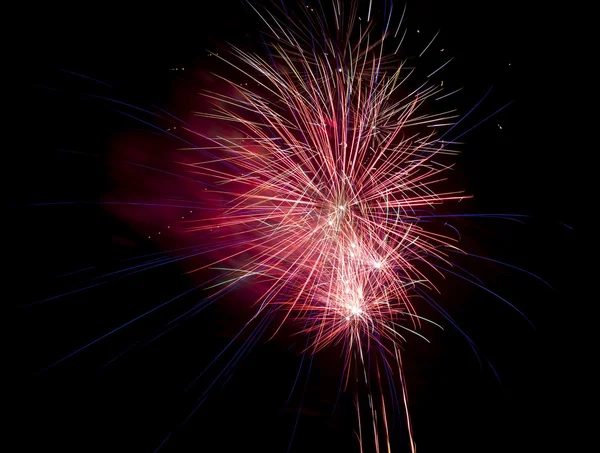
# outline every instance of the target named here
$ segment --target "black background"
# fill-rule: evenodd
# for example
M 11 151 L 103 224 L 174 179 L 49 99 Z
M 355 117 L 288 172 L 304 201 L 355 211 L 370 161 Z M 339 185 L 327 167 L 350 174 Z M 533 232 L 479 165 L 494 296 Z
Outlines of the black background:
M 284 404 L 301 360 L 289 340 L 259 343 L 222 390 L 217 389 L 188 422 L 181 426 L 203 389 L 183 390 L 226 343 L 239 320 L 227 325 L 226 309 L 211 309 L 145 347 L 135 349 L 107 367 L 102 366 L 131 344 L 151 338 L 165 320 L 194 303 L 193 299 L 149 317 L 46 371 L 48 365 L 159 303 L 194 286 L 176 267 L 160 269 L 33 307 L 28 304 L 68 290 L 54 276 L 91 265 L 105 270 L 122 257 L 159 251 L 159 247 L 97 205 L 28 207 L 30 203 L 99 199 L 111 182 L 104 158 L 115 134 L 143 127 L 84 94 L 105 93 L 138 106 L 169 106 L 174 86 L 193 86 L 189 68 L 213 65 L 205 49 L 222 48 L 223 42 L 242 43 L 256 36 L 257 23 L 239 2 L 225 1 L 191 4 L 172 2 L 154 5 L 103 4 L 80 6 L 55 5 L 29 13 L 28 30 L 36 46 L 26 53 L 34 80 L 25 103 L 28 107 L 26 145 L 10 151 L 17 160 L 12 182 L 10 237 L 18 318 L 14 342 L 19 372 L 16 451 L 153 451 L 172 430 L 163 451 L 287 451 L 305 378 L 285 410 Z M 535 328 L 508 307 L 463 283 L 442 282 L 440 300 L 495 366 L 500 382 L 488 366 L 480 367 L 468 345 L 453 328 L 431 332 L 432 345 L 409 342 L 405 358 L 415 437 L 420 453 L 448 451 L 479 452 L 572 451 L 584 428 L 579 418 L 579 351 L 584 340 L 573 337 L 587 301 L 575 295 L 580 284 L 577 211 L 582 189 L 580 168 L 588 153 L 573 140 L 574 108 L 566 107 L 578 86 L 568 66 L 576 65 L 575 45 L 567 39 L 577 27 L 569 10 L 557 11 L 512 2 L 424 2 L 408 6 L 408 26 L 416 49 L 423 33 L 423 45 L 441 27 L 442 33 L 429 51 L 456 57 L 443 79 L 448 86 L 466 86 L 454 101 L 463 114 L 493 85 L 492 93 L 471 124 L 512 100 L 513 105 L 465 136 L 457 173 L 460 185 L 475 196 L 462 212 L 520 213 L 534 216 L 524 225 L 488 220 L 459 223 L 466 242 L 476 252 L 522 267 L 546 279 L 555 290 L 513 270 L 471 262 L 492 290 L 498 291 L 528 316 Z M 358 451 L 351 403 L 343 398 L 335 415 L 330 416 L 337 382 L 335 359 L 316 357 L 291 452 Z M 77 72 L 112 85 L 110 89 L 63 71 Z M 194 106 L 192 93 L 181 109 Z M 114 238 L 128 238 L 127 246 Z

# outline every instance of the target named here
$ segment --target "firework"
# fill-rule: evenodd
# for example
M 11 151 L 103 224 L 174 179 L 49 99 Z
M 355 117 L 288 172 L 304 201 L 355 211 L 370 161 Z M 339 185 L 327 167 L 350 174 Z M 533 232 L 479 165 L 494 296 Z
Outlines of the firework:
M 266 27 L 265 43 L 269 52 L 253 52 L 233 46 L 229 55 L 212 54 L 233 69 L 234 76 L 221 77 L 222 88 L 201 93 L 211 108 L 196 113 L 208 123 L 222 125 L 224 133 L 216 135 L 182 121 L 162 131 L 187 143 L 183 151 L 202 158 L 177 160 L 177 169 L 167 174 L 203 184 L 201 208 L 206 208 L 199 219 L 180 219 L 187 235 L 196 245 L 171 251 L 171 257 L 152 256 L 123 270 L 107 273 L 75 292 L 97 286 L 111 279 L 148 270 L 174 262 L 203 260 L 188 273 L 198 275 L 210 296 L 168 323 L 168 328 L 180 319 L 193 315 L 237 287 L 251 288 L 253 314 L 245 327 L 250 347 L 273 324 L 273 336 L 283 328 L 306 337 L 305 353 L 312 355 L 327 348 L 341 351 L 344 360 L 339 372 L 343 386 L 354 389 L 360 449 L 392 452 L 390 413 L 396 410 L 392 396 L 398 393 L 411 451 L 415 452 L 401 350 L 409 334 L 423 338 L 421 324 L 434 322 L 422 316 L 419 303 L 437 290 L 434 277 L 452 273 L 451 254 L 462 253 L 456 235 L 441 234 L 431 223 L 438 205 L 468 198 L 462 191 L 448 190 L 446 180 L 459 135 L 454 128 L 461 120 L 454 109 L 432 114 L 430 104 L 460 91 L 443 92 L 443 85 L 431 78 L 451 61 L 443 59 L 425 80 L 415 80 L 414 69 L 400 56 L 405 34 L 403 9 L 389 4 L 384 15 L 375 14 L 371 2 L 350 4 L 335 0 L 329 4 L 288 9 L 272 4 L 265 8 L 248 3 Z M 53 366 L 177 299 L 178 295 L 63 357 Z M 230 373 L 242 354 L 237 354 L 219 375 Z M 191 207 L 188 201 L 164 203 L 168 207 Z M 437 37 L 436 33 L 419 54 L 425 53 Z M 200 398 L 197 409 L 214 382 Z
M 189 232 L 219 232 L 214 239 L 226 252 L 204 267 L 227 268 L 222 291 L 249 277 L 265 286 L 257 313 L 275 306 L 284 313 L 279 323 L 294 322 L 310 339 L 308 350 L 313 353 L 333 344 L 346 350 L 345 382 L 349 381 L 356 360 L 371 400 L 372 385 L 381 389 L 379 365 L 387 367 L 401 382 L 407 425 L 410 434 L 407 397 L 403 379 L 399 345 L 407 332 L 416 334 L 422 320 L 413 303 L 416 287 L 435 288 L 427 273 L 440 271 L 431 262 L 448 263 L 448 252 L 458 251 L 457 240 L 425 229 L 418 223 L 423 213 L 441 203 L 466 198 L 461 192 L 439 191 L 439 185 L 450 166 L 440 162 L 440 155 L 454 154 L 439 131 L 454 125 L 455 112 L 422 113 L 423 104 L 443 91 L 440 85 L 427 82 L 410 91 L 405 88 L 411 71 L 387 49 L 401 28 L 401 21 L 391 30 L 391 11 L 376 39 L 369 7 L 367 21 L 359 20 L 357 4 L 342 12 L 342 3 L 332 2 L 333 24 L 311 10 L 299 20 L 267 10 L 256 10 L 269 29 L 270 53 L 266 58 L 234 47 L 231 58 L 220 57 L 249 79 L 250 85 L 225 79 L 233 94 L 205 92 L 214 109 L 198 115 L 230 123 L 235 135 L 212 138 L 190 129 L 186 129 L 206 145 L 196 149 L 213 151 L 209 160 L 181 163 L 212 186 L 207 195 L 220 198 L 222 210 L 213 217 L 189 223 Z M 390 450 L 385 399 L 370 405 L 373 418 L 373 436 L 377 451 Z M 378 354 L 377 369 L 368 369 L 366 354 Z

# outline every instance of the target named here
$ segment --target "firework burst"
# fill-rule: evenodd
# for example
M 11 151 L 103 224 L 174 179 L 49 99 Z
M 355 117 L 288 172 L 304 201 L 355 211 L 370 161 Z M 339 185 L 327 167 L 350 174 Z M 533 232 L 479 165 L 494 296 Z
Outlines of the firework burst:
M 225 252 L 205 267 L 231 269 L 225 273 L 222 291 L 250 277 L 267 286 L 258 300 L 259 312 L 277 306 L 283 313 L 279 323 L 294 321 L 310 339 L 309 351 L 314 352 L 331 345 L 341 345 L 346 353 L 345 379 L 347 383 L 357 361 L 371 399 L 372 384 L 381 388 L 379 363 L 397 376 L 402 385 L 407 425 L 411 431 L 399 347 L 406 333 L 416 334 L 422 320 L 414 305 L 415 287 L 436 288 L 427 275 L 440 270 L 430 262 L 448 263 L 448 252 L 458 251 L 457 240 L 425 229 L 419 223 L 423 213 L 444 202 L 466 198 L 463 193 L 438 190 L 450 166 L 440 163 L 440 155 L 454 154 L 440 132 L 454 125 L 455 112 L 422 113 L 424 103 L 442 92 L 441 86 L 427 81 L 412 91 L 404 88 L 412 71 L 392 53 L 388 55 L 388 42 L 398 35 L 403 20 L 391 31 L 391 12 L 384 20 L 384 31 L 374 40 L 374 21 L 368 19 L 363 27 L 356 4 L 344 12 L 340 2 L 332 2 L 333 23 L 328 23 L 322 15 L 306 11 L 301 21 L 284 14 L 281 19 L 270 10 L 256 10 L 271 32 L 268 58 L 234 48 L 231 59 L 222 59 L 250 80 L 251 85 L 225 80 L 235 94 L 204 92 L 214 109 L 198 115 L 229 123 L 236 135 L 212 137 L 187 129 L 206 145 L 196 148 L 211 153 L 211 159 L 181 164 L 210 184 L 209 195 L 220 198 L 222 209 L 215 217 L 189 223 L 189 232 L 218 232 L 214 239 Z M 390 449 L 384 397 L 378 404 L 370 403 L 376 451 Z M 365 356 L 372 353 L 381 357 L 375 370 L 369 369 Z
M 469 198 L 464 192 L 448 189 L 447 178 L 460 136 L 457 126 L 462 120 L 455 110 L 431 113 L 431 102 L 450 96 L 434 78 L 451 60 L 443 60 L 424 80 L 416 82 L 415 71 L 401 55 L 406 31 L 404 23 L 405 10 L 386 2 L 383 16 L 371 3 L 333 1 L 313 7 L 270 4 L 266 7 L 247 2 L 265 26 L 265 51 L 253 52 L 235 46 L 227 56 L 212 54 L 233 70 L 234 76 L 221 77 L 214 90 L 201 93 L 209 108 L 197 113 L 203 124 L 220 125 L 224 133 L 218 135 L 164 114 L 154 115 L 153 122 L 177 122 L 177 128 L 155 128 L 185 143 L 175 169 L 157 169 L 167 175 L 202 185 L 201 202 L 164 202 L 166 208 L 198 207 L 200 218 L 178 221 L 194 245 L 169 251 L 166 255 L 148 255 L 129 267 L 97 277 L 88 285 L 60 296 L 82 291 L 118 278 L 175 262 L 192 263 L 188 271 L 203 281 L 200 285 L 141 314 L 53 363 L 52 367 L 200 287 L 210 295 L 169 322 L 165 331 L 236 288 L 244 288 L 253 294 L 251 318 L 236 336 L 248 341 L 218 375 L 227 374 L 271 324 L 274 337 L 281 329 L 307 338 L 303 353 L 311 356 L 325 349 L 339 351 L 344 361 L 338 372 L 343 387 L 353 390 L 358 422 L 358 438 L 361 451 L 394 452 L 392 414 L 401 411 L 411 453 L 415 451 L 401 351 L 409 335 L 424 339 L 422 323 L 439 325 L 424 316 L 419 303 L 433 304 L 427 293 L 437 291 L 435 279 L 453 273 L 452 254 L 462 253 L 457 231 L 435 227 L 437 205 Z M 201 405 L 215 380 L 200 397 L 195 410 Z M 422 48 L 421 57 L 436 39 L 437 34 Z M 114 202 L 128 207 L 142 203 Z M 124 103 L 103 97 L 121 107 Z M 150 165 L 134 164 L 155 171 Z

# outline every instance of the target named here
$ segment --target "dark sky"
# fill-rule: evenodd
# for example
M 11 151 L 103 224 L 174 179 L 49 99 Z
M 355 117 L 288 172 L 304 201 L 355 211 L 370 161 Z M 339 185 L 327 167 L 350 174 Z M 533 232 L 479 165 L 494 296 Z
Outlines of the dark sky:
M 166 267 L 35 306 L 27 305 L 77 287 L 78 277 L 66 283 L 55 276 L 91 266 L 107 272 L 122 258 L 161 250 L 143 232 L 96 205 L 31 207 L 26 204 L 70 200 L 98 201 L 112 185 L 108 157 L 115 139 L 130 131 L 149 135 L 149 129 L 115 112 L 111 105 L 91 96 L 109 96 L 147 109 L 152 106 L 183 111 L 194 106 L 193 68 L 213 68 L 205 49 L 222 49 L 225 41 L 243 45 L 256 35 L 256 22 L 238 1 L 222 0 L 207 5 L 173 1 L 150 6 L 101 5 L 80 7 L 53 6 L 34 12 L 28 26 L 36 46 L 28 55 L 34 82 L 27 98 L 29 133 L 26 147 L 13 150 L 18 168 L 13 188 L 10 254 L 15 251 L 18 315 L 15 345 L 19 364 L 18 451 L 153 451 L 171 431 L 164 452 L 286 452 L 306 380 L 304 372 L 286 409 L 285 403 L 301 360 L 293 340 L 259 342 L 221 390 L 219 383 L 199 410 L 182 426 L 210 378 L 186 392 L 185 388 L 230 339 L 239 319 L 227 323 L 226 308 L 208 310 L 147 345 L 164 322 L 194 303 L 191 299 L 131 326 L 46 371 L 51 363 L 165 300 L 195 286 L 177 267 Z M 577 245 L 581 162 L 572 137 L 573 112 L 566 103 L 576 85 L 566 67 L 577 58 L 565 56 L 576 46 L 567 39 L 575 28 L 569 13 L 522 7 L 520 2 L 424 2 L 408 6 L 409 45 L 419 49 L 421 39 L 443 29 L 432 50 L 456 57 L 444 80 L 449 86 L 465 86 L 455 105 L 463 114 L 493 85 L 492 92 L 470 125 L 511 101 L 511 106 L 464 137 L 463 154 L 456 159 L 459 184 L 475 196 L 465 212 L 529 214 L 533 217 L 522 226 L 496 220 L 461 222 L 465 240 L 476 252 L 529 270 L 552 284 L 554 291 L 515 270 L 472 262 L 470 268 L 527 315 L 535 329 L 506 305 L 467 285 L 443 281 L 440 299 L 495 367 L 500 383 L 488 365 L 481 368 L 468 345 L 449 325 L 444 332 L 432 332 L 432 345 L 408 344 L 405 359 L 418 453 L 450 451 L 489 452 L 575 451 L 566 447 L 581 431 L 573 390 L 580 372 L 571 333 L 585 304 L 572 287 L 578 276 Z M 291 452 L 356 452 L 354 412 L 348 397 L 342 397 L 336 414 L 330 415 L 337 382 L 335 352 L 315 358 Z M 105 367 L 121 350 L 140 342 L 139 346 Z M 68 73 L 75 72 L 103 82 L 109 87 Z

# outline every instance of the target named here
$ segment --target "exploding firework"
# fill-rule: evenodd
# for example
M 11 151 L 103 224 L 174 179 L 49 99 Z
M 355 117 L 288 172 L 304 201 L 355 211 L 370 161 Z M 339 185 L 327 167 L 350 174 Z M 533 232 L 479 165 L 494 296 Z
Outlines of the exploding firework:
M 205 92 L 214 109 L 199 115 L 230 123 L 236 135 L 213 137 L 187 129 L 205 144 L 197 149 L 211 152 L 211 159 L 182 164 L 210 185 L 207 195 L 220 199 L 222 208 L 214 217 L 189 222 L 189 232 L 219 232 L 213 237 L 221 256 L 202 267 L 227 269 L 232 259 L 237 262 L 223 277 L 222 291 L 250 278 L 264 286 L 257 314 L 275 307 L 282 312 L 279 323 L 294 322 L 310 339 L 307 349 L 313 353 L 331 345 L 341 346 L 346 354 L 344 377 L 365 381 L 373 423 L 371 435 L 377 451 L 390 450 L 385 398 L 374 404 L 371 387 L 381 388 L 380 365 L 400 381 L 409 435 L 410 425 L 399 346 L 407 332 L 415 334 L 423 320 L 414 305 L 415 288 L 435 288 L 427 273 L 440 271 L 431 262 L 448 263 L 448 253 L 458 251 L 456 239 L 424 228 L 418 222 L 439 203 L 466 198 L 463 193 L 438 190 L 450 166 L 440 158 L 453 153 L 450 140 L 443 141 L 457 116 L 454 112 L 421 113 L 428 99 L 441 96 L 442 87 L 428 80 L 413 91 L 405 88 L 412 71 L 395 55 L 402 41 L 402 18 L 391 28 L 392 9 L 384 19 L 383 31 L 376 32 L 369 6 L 364 23 L 355 4 L 346 12 L 340 2 L 332 2 L 332 22 L 308 9 L 299 21 L 271 10 L 255 10 L 268 26 L 270 41 L 268 58 L 234 48 L 231 58 L 220 57 L 247 77 L 252 85 L 226 80 L 233 94 Z M 396 38 L 395 51 L 388 55 L 388 41 Z M 370 367 L 366 355 L 377 356 Z
M 224 133 L 217 135 L 179 121 L 176 137 L 190 145 L 181 150 L 201 158 L 180 158 L 171 174 L 203 184 L 200 220 L 180 219 L 188 235 L 197 245 L 172 251 L 170 257 L 159 256 L 103 276 L 77 291 L 95 287 L 111 278 L 145 271 L 169 263 L 202 259 L 202 264 L 191 266 L 189 273 L 198 275 L 210 296 L 169 323 L 200 312 L 205 306 L 236 288 L 253 288 L 252 317 L 244 327 L 250 331 L 248 342 L 253 345 L 272 323 L 275 336 L 281 329 L 306 336 L 305 353 L 312 355 L 329 348 L 341 351 L 345 360 L 339 372 L 343 386 L 355 392 L 360 451 L 394 451 L 389 417 L 395 408 L 391 397 L 398 392 L 411 451 L 415 452 L 401 351 L 408 334 L 420 336 L 422 323 L 435 323 L 424 316 L 418 306 L 436 288 L 435 279 L 453 272 L 452 254 L 462 253 L 457 234 L 442 234 L 435 224 L 437 205 L 469 198 L 463 192 L 445 188 L 459 134 L 457 126 L 462 121 L 454 110 L 431 114 L 430 102 L 450 96 L 433 78 L 450 60 L 444 60 L 423 80 L 415 83 L 414 68 L 400 56 L 405 35 L 403 8 L 389 6 L 382 16 L 370 4 L 335 2 L 323 6 L 294 8 L 272 4 L 264 8 L 248 3 L 266 27 L 266 54 L 233 47 L 228 55 L 213 55 L 234 70 L 235 76 L 221 78 L 219 89 L 201 94 L 210 107 L 197 114 L 209 123 L 223 125 Z M 61 358 L 55 365 L 176 299 L 171 299 Z M 422 56 L 436 39 L 437 33 L 422 49 Z M 230 373 L 239 357 L 223 370 Z M 206 273 L 216 276 L 204 282 Z

